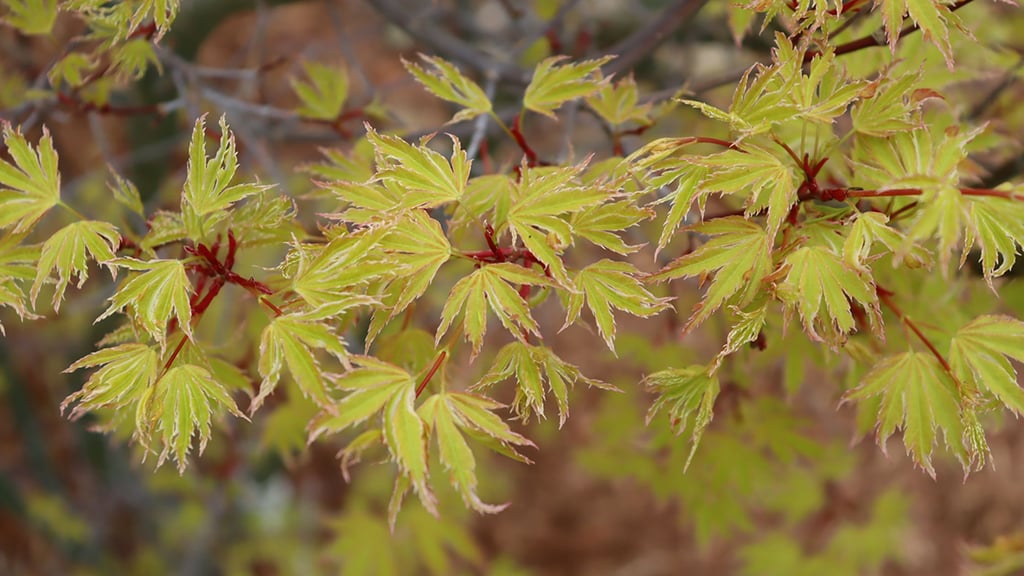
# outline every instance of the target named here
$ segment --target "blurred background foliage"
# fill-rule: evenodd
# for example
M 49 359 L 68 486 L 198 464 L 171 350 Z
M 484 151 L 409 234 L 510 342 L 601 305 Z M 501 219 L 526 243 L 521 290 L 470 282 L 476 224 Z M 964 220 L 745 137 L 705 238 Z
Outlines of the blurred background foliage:
M 664 417 L 644 422 L 651 398 L 637 386 L 643 374 L 712 355 L 726 328 L 711 322 L 681 341 L 676 317 L 621 321 L 618 359 L 608 353 L 597 335 L 575 327 L 548 340 L 561 357 L 624 389 L 620 395 L 577 389 L 572 416 L 560 432 L 551 420 L 521 426 L 541 449 L 527 452 L 530 466 L 477 453 L 484 501 L 512 503 L 500 514 L 485 517 L 466 511 L 456 495 L 441 493 L 441 520 L 408 501 L 392 535 L 386 520 L 391 477 L 372 452 L 344 478 L 332 447 L 320 442 L 307 448 L 305 427 L 315 408 L 295 392 L 249 422 L 223 426 L 185 475 L 142 461 L 121 435 L 94 433 L 95 420 L 68 421 L 57 411 L 63 397 L 81 387 L 84 375 L 61 372 L 113 326 L 89 324 L 111 286 L 94 280 L 67 302 L 64 314 L 24 324 L 3 312 L 7 335 L 0 349 L 0 574 L 101 575 L 531 574 L 694 575 L 1021 574 L 1024 566 L 1024 430 L 1011 421 L 989 437 L 997 464 L 963 482 L 957 463 L 940 462 L 936 481 L 915 470 L 898 445 L 884 455 L 871 443 L 852 409 L 835 407 L 856 374 L 831 382 L 837 360 L 795 331 L 727 367 L 714 421 L 685 474 L 690 447 Z M 316 208 L 318 200 L 310 175 L 367 166 L 324 163 L 324 146 L 370 162 L 365 147 L 351 150 L 364 119 L 410 134 L 434 132 L 451 114 L 444 104 L 425 93 L 402 67 L 399 57 L 438 51 L 438 38 L 455 38 L 486 59 L 510 64 L 491 86 L 499 108 L 522 95 L 517 72 L 554 53 L 586 58 L 632 45 L 638 31 L 668 18 L 687 2 L 603 0 L 186 0 L 156 56 L 162 75 L 152 66 L 136 81 L 92 84 L 76 102 L 55 101 L 45 90 L 47 73 L 83 31 L 77 22 L 59 19 L 50 37 L 28 37 L 0 27 L 0 114 L 32 131 L 50 125 L 60 154 L 65 193 L 97 216 L 114 213 L 104 190 L 108 164 L 135 181 L 149 210 L 177 203 L 191 118 L 202 112 L 225 113 L 241 144 L 243 167 Z M 627 67 L 660 118 L 646 135 L 706 134 L 722 129 L 689 110 L 671 111 L 668 97 L 682 90 L 712 102 L 726 102 L 741 71 L 768 56 L 773 26 L 738 43 L 735 34 L 747 25 L 729 3 L 717 0 L 666 28 L 664 41 L 637 51 Z M 989 179 L 1003 181 L 1020 173 L 1020 83 L 1023 22 L 1016 8 L 979 2 L 963 12 L 982 43 L 954 36 L 959 69 L 952 73 L 912 36 L 901 45 L 902 66 L 922 68 L 953 105 L 992 127 L 985 137 L 1003 143 L 986 157 Z M 535 149 L 546 158 L 612 154 L 612 140 L 594 116 L 572 109 L 556 123 L 536 116 L 523 128 Z M 301 108 L 293 80 L 316 82 L 317 65 L 346 69 L 346 123 L 314 122 L 318 111 Z M 265 318 L 233 314 L 223 298 L 210 311 L 204 334 L 243 366 L 247 359 L 234 334 L 258 335 Z M 430 362 L 426 332 L 408 331 L 382 335 L 379 356 L 409 367 Z M 515 161 L 519 151 L 496 134 L 487 140 L 489 163 Z M 881 48 L 844 61 L 857 74 L 877 68 L 890 57 Z M 1024 284 L 1015 278 L 1003 285 L 1003 306 L 1024 315 Z M 436 319 L 445 294 L 435 294 L 414 311 L 428 324 Z M 681 311 L 699 298 L 695 285 L 672 285 Z M 537 311 L 547 334 L 560 327 L 556 302 Z M 633 242 L 650 242 L 660 231 L 654 223 L 631 232 Z M 640 142 L 639 134 L 615 135 L 627 153 Z M 853 26 L 850 35 L 878 28 L 869 17 Z M 281 255 L 268 253 L 242 265 L 266 265 Z M 109 103 L 108 109 L 87 106 L 92 97 Z M 464 136 L 471 126 L 444 127 Z M 462 377 L 488 364 L 476 361 Z

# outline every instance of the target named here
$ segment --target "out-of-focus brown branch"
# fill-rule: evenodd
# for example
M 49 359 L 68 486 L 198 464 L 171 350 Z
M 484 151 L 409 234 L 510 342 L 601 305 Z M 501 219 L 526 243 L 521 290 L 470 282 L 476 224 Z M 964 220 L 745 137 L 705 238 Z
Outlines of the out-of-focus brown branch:
M 630 70 L 666 40 L 672 32 L 688 22 L 707 4 L 707 0 L 676 0 L 645 25 L 634 32 L 621 42 L 606 52 L 619 56 L 604 66 L 603 70 L 606 75 L 617 74 Z
M 469 44 L 449 34 L 430 19 L 417 19 L 417 11 L 394 0 L 375 0 L 369 4 L 384 18 L 439 55 L 466 65 L 485 75 L 495 75 L 499 80 L 516 84 L 524 85 L 529 82 L 530 74 L 516 65 L 498 60 L 488 55 Z

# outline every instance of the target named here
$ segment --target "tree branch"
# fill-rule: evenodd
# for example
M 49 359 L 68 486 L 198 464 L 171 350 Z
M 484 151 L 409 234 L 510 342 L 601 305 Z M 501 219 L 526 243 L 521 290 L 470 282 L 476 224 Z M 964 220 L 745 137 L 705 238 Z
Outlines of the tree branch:
M 603 72 L 607 75 L 617 74 L 630 70 L 666 40 L 671 33 L 692 19 L 707 2 L 707 0 L 675 0 L 645 26 L 637 30 L 628 37 L 606 52 L 606 54 L 618 54 L 616 58 L 603 67 Z

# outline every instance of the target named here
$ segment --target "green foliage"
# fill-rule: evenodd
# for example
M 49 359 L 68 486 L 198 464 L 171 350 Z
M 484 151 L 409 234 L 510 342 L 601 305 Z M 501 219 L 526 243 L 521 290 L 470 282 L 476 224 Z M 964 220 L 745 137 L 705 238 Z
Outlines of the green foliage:
M 223 113 L 216 128 L 194 116 L 196 94 L 182 92 L 175 101 L 123 106 L 121 97 L 160 93 L 155 78 L 173 67 L 172 85 L 219 73 L 180 59 L 163 41 L 179 11 L 176 0 L 6 0 L 2 20 L 22 35 L 50 35 L 65 16 L 82 34 L 38 74 L 31 105 L 11 113 L 25 128 L 4 122 L 0 183 L 0 304 L 27 320 L 36 318 L 38 294 L 53 284 L 53 312 L 70 319 L 67 286 L 86 291 L 91 266 L 108 268 L 116 287 L 81 296 L 76 311 L 107 298 L 96 320 L 117 319 L 118 325 L 66 371 L 91 370 L 61 407 L 164 461 L 172 457 L 183 475 L 194 445 L 223 459 L 224 478 L 253 448 L 238 438 L 256 428 L 259 446 L 293 466 L 313 443 L 336 448 L 344 479 L 359 461 L 378 461 L 383 489 L 328 518 L 327 564 L 353 574 L 484 571 L 488 561 L 458 519 L 459 506 L 494 515 L 509 505 L 489 487 L 491 453 L 520 462 L 553 401 L 561 429 L 576 410 L 575 384 L 617 391 L 581 405 L 600 407 L 581 466 L 596 476 L 633 478 L 663 501 L 674 501 L 702 547 L 719 537 L 746 535 L 736 555 L 740 574 L 875 573 L 898 556 L 909 503 L 891 491 L 875 494 L 812 547 L 800 546 L 793 534 L 845 514 L 840 479 L 858 462 L 804 417 L 808 398 L 857 410 L 846 425 L 874 433 L 882 451 L 897 430 L 912 461 L 934 478 L 941 470 L 940 443 L 970 472 L 990 459 L 986 435 L 1005 413 L 1024 415 L 1024 396 L 1014 362 L 1024 362 L 1024 323 L 1007 314 L 1015 301 L 997 302 L 1024 246 L 1024 189 L 1018 182 L 979 183 L 1020 119 L 987 125 L 958 100 L 964 85 L 990 76 L 953 63 L 996 49 L 972 37 L 959 1 L 925 0 L 735 2 L 716 8 L 739 43 L 757 19 L 776 32 L 747 47 L 772 46 L 735 83 L 730 100 L 707 90 L 662 104 L 646 98 L 647 82 L 607 75 L 612 56 L 576 61 L 524 45 L 511 60 L 540 60 L 513 79 L 481 54 L 462 62 L 468 70 L 489 70 L 484 87 L 454 63 L 429 54 L 404 67 L 428 92 L 455 107 L 450 124 L 476 119 L 471 136 L 409 139 L 384 120 L 351 136 L 342 121 L 382 118 L 356 93 L 347 69 L 308 61 L 291 85 L 299 104 L 267 118 L 326 130 L 349 141 L 306 169 L 316 183 L 261 184 L 242 150 L 275 177 L 279 169 L 262 133 L 237 141 Z M 174 199 L 113 173 L 100 203 L 79 180 L 62 194 L 52 108 L 85 115 L 156 114 L 192 127 L 182 179 L 167 185 Z M 578 157 L 571 137 L 558 159 L 531 141 L 557 122 L 570 138 L 577 126 L 558 111 L 572 102 L 609 136 Z M 202 88 L 203 105 L 258 117 L 273 106 L 213 98 Z M 73 515 L 43 497 L 30 512 L 42 526 Z M 249 571 L 260 550 L 233 550 L 232 570 Z M 628 334 L 626 314 L 670 333 Z M 579 367 L 563 341 L 596 351 Z M 992 10 L 975 28 L 1006 36 Z M 496 126 L 515 152 L 494 154 Z M 801 386 L 812 369 L 823 372 L 822 387 Z M 292 573 L 321 564 L 288 557 Z M 292 541 L 263 535 L 276 554 Z M 63 540 L 85 539 L 71 519 Z M 563 8 L 537 5 L 554 22 Z M 618 387 L 583 375 L 595 370 Z M 675 301 L 693 309 L 676 318 Z M 464 53 L 461 39 L 446 53 Z M 420 502 L 403 505 L 410 489 Z M 978 275 L 962 269 L 976 259 Z
M 344 68 L 338 68 L 314 62 L 304 62 L 304 70 L 309 79 L 309 83 L 296 80 L 292 80 L 292 88 L 298 96 L 302 104 L 297 110 L 300 115 L 314 119 L 332 121 L 336 120 L 340 115 L 348 96 L 349 82 L 348 75 Z
M 0 229 L 11 228 L 14 234 L 29 231 L 50 208 L 60 203 L 60 175 L 58 171 L 58 159 L 51 136 L 45 131 L 35 151 L 23 135 L 8 124 L 3 126 L 3 142 L 14 161 L 13 165 L 0 158 L 0 209 L 4 213 L 0 218 Z

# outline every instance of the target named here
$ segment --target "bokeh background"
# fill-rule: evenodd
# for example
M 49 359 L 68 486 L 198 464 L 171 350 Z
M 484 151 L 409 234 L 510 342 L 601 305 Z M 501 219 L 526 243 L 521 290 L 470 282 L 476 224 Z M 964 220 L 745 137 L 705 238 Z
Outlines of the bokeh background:
M 537 443 L 532 466 L 496 457 L 480 460 L 481 490 L 489 501 L 512 502 L 506 511 L 489 517 L 470 513 L 450 494 L 439 521 L 409 502 L 394 534 L 389 534 L 384 513 L 391 486 L 390 467 L 370 461 L 355 467 L 346 483 L 335 455 L 343 439 L 305 446 L 303 405 L 271 405 L 251 422 L 219 426 L 210 445 L 184 475 L 142 459 L 121 434 L 98 434 L 91 419 L 70 422 L 58 410 L 63 399 L 81 386 L 83 375 L 61 372 L 89 350 L 111 324 L 92 324 L 111 288 L 98 269 L 82 291 L 72 294 L 62 315 L 25 323 L 3 310 L 6 337 L 0 340 L 0 574 L 171 574 L 183 575 L 428 574 L 575 575 L 874 574 L 899 575 L 1024 574 L 1013 562 L 1024 541 L 1024 426 L 1012 419 L 994 425 L 990 440 L 996 465 L 964 479 L 959 463 L 942 459 L 935 480 L 913 467 L 897 437 L 884 455 L 870 438 L 858 439 L 855 412 L 837 406 L 843 387 L 841 371 L 796 332 L 769 344 L 770 354 L 748 353 L 719 402 L 762 400 L 716 420 L 688 473 L 681 470 L 689 448 L 661 422 L 643 423 L 650 397 L 637 385 L 644 373 L 705 358 L 716 349 L 724 327 L 711 325 L 681 340 L 678 326 L 699 294 L 696 284 L 673 287 L 683 318 L 668 313 L 646 321 L 620 320 L 619 358 L 611 356 L 594 333 L 576 328 L 559 333 L 561 309 L 551 301 L 539 312 L 548 342 L 564 359 L 623 388 L 622 394 L 580 389 L 574 393 L 571 417 L 560 431 L 551 419 L 519 427 Z M 741 71 L 769 57 L 773 29 L 736 41 L 727 2 L 591 0 L 182 0 L 181 13 L 160 54 L 162 74 L 149 73 L 135 85 L 111 86 L 111 111 L 90 111 L 46 97 L 44 72 L 82 33 L 76 22 L 60 20 L 52 37 L 28 39 L 0 26 L 0 114 L 36 135 L 44 122 L 55 136 L 66 196 L 102 215 L 108 164 L 137 184 L 150 210 L 175 206 L 184 174 L 189 127 L 199 113 L 225 114 L 240 141 L 242 167 L 299 199 L 314 189 L 303 166 L 323 161 L 322 148 L 351 149 L 368 117 L 379 127 L 411 135 L 433 133 L 451 116 L 451 110 L 416 84 L 399 61 L 422 52 L 450 57 L 494 92 L 498 109 L 514 108 L 523 85 L 513 72 L 485 82 L 488 61 L 527 66 L 550 53 L 586 57 L 629 49 L 635 58 L 619 74 L 634 74 L 643 97 L 662 107 L 679 91 L 726 106 Z M 987 48 L 965 51 L 962 75 L 944 80 L 949 101 L 1005 132 L 1017 127 L 1022 20 L 1014 7 L 980 1 L 961 12 Z M 346 67 L 351 80 L 348 123 L 333 127 L 300 121 L 290 80 L 310 61 Z M 571 107 L 556 122 L 530 117 L 523 130 L 541 156 L 558 160 L 611 153 L 608 136 L 594 116 Z M 651 136 L 713 134 L 720 130 L 690 110 L 665 113 L 646 134 L 624 138 L 626 153 Z M 235 334 L 246 334 L 246 318 L 215 308 L 207 335 L 230 347 Z M 1002 181 L 1016 176 L 1018 150 L 1011 146 L 995 152 L 985 169 Z M 496 132 L 487 137 L 489 163 L 499 167 L 515 161 L 519 151 Z M 432 331 L 444 293 L 416 308 L 416 324 Z M 1024 293 L 1014 278 L 1003 284 L 1005 307 L 1024 312 Z M 472 366 L 454 367 L 452 379 L 469 382 L 484 365 L 484 357 Z M 888 57 L 883 48 L 862 54 L 856 66 L 873 66 Z M 642 243 L 658 231 L 653 226 L 631 232 Z M 442 127 L 468 140 L 472 125 Z M 467 47 L 481 58 L 482 67 L 465 60 Z M 273 254 L 242 263 L 273 265 Z M 446 52 L 445 37 L 460 43 Z

